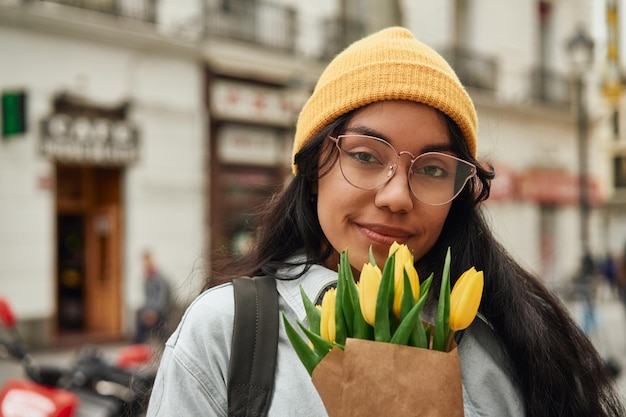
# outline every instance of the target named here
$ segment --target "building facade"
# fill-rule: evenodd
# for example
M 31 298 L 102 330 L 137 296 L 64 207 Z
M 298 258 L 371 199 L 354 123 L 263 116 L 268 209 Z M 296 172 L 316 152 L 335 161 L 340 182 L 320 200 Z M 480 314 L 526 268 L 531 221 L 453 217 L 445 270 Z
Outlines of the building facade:
M 143 300 L 141 253 L 151 250 L 157 263 L 176 286 L 184 286 L 203 257 L 204 225 L 203 171 L 204 167 L 205 115 L 202 97 L 203 79 L 198 50 L 187 43 L 160 36 L 154 28 L 153 10 L 145 9 L 90 9 L 87 1 L 83 9 L 58 2 L 2 2 L 0 13 L 0 50 L 4 56 L 0 73 L 5 131 L 0 144 L 0 293 L 12 303 L 33 344 L 61 343 L 65 341 L 118 339 L 133 331 L 135 311 Z M 20 102 L 25 123 L 7 123 L 19 115 Z
M 621 129 L 621 95 L 607 102 L 602 90 L 611 35 L 610 2 L 527 0 L 502 3 L 482 0 L 404 1 L 361 0 L 275 1 L 234 0 L 176 1 L 30 1 L 4 0 L 0 2 L 0 83 L 3 134 L 0 144 L 0 294 L 8 298 L 33 334 L 45 334 L 42 344 L 58 343 L 69 335 L 79 339 L 125 337 L 133 331 L 134 312 L 142 302 L 141 252 L 149 249 L 171 282 L 178 303 L 183 307 L 200 289 L 218 257 L 245 253 L 254 237 L 253 212 L 290 179 L 291 140 L 297 115 L 325 64 L 352 40 L 391 24 L 402 24 L 449 59 L 474 100 L 479 116 L 479 157 L 497 170 L 486 212 L 498 236 L 514 255 L 556 289 L 578 272 L 581 247 L 579 147 L 580 126 L 566 43 L 581 23 L 595 41 L 594 64 L 585 75 L 588 145 L 586 182 L 590 206 L 588 247 L 595 258 L 622 251 L 626 236 L 624 146 Z

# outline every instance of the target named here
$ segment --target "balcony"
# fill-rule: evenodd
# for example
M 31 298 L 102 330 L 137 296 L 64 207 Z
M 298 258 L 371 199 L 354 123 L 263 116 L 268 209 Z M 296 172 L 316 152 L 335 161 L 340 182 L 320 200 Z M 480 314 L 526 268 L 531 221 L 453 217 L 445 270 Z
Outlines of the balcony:
M 131 22 L 146 23 L 140 30 L 145 33 L 152 31 L 154 35 L 164 35 L 170 39 L 196 42 L 211 37 L 218 37 L 246 42 L 259 47 L 292 54 L 296 52 L 296 13 L 295 8 L 261 2 L 244 0 L 228 2 L 219 2 L 207 0 L 180 7 L 174 14 L 180 14 L 172 20 L 172 16 L 164 14 L 170 13 L 175 2 L 162 0 L 20 0 L 13 4 L 23 14 L 30 14 L 42 16 L 69 15 L 77 15 L 65 12 L 71 9 L 90 12 L 95 16 L 99 15 L 103 17 L 99 23 L 106 25 L 111 24 L 110 17 Z M 97 19 L 86 19 L 95 22 Z M 125 26 L 130 29 L 135 26 Z
M 466 87 L 478 89 L 488 92 L 495 92 L 497 87 L 498 67 L 496 59 L 492 56 L 482 55 L 461 47 L 451 47 L 440 52 L 444 58 L 448 61 L 455 71 L 460 80 Z
M 31 0 L 23 3 L 39 3 L 43 5 L 49 4 L 50 5 L 55 4 L 87 10 L 122 18 L 152 23 L 156 23 L 156 6 L 157 0 L 136 0 L 132 1 L 114 0 Z
M 296 12 L 293 8 L 272 4 L 254 2 L 249 4 L 235 2 L 228 7 L 217 5 L 210 6 L 206 5 L 204 13 L 205 18 L 203 31 L 206 36 L 215 36 L 247 42 L 285 52 L 293 53 L 296 49 Z
M 571 105 L 571 88 L 569 78 L 555 71 L 550 70 L 544 67 L 540 67 L 531 71 L 530 78 L 530 94 L 531 98 L 540 103 L 553 107 L 568 109 Z

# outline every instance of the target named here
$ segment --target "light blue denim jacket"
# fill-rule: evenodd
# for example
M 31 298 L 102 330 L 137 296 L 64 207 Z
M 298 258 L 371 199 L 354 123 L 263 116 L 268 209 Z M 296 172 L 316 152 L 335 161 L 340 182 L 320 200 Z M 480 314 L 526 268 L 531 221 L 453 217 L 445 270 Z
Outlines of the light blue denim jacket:
M 227 381 L 233 329 L 234 305 L 232 284 L 228 283 L 208 290 L 202 294 L 190 305 L 179 325 L 166 344 L 148 408 L 147 417 L 199 416 L 227 417 Z M 491 328 L 478 318 L 466 332 L 458 348 L 462 368 L 465 417 L 493 416 L 524 416 L 519 394 L 510 377 L 505 356 L 501 352 Z M 274 393 L 269 412 L 270 417 L 327 417 L 326 412 L 308 374 L 296 355 L 288 339 L 281 318 L 280 325 Z M 277 288 L 279 295 L 279 308 L 293 324 L 297 320 L 306 324 L 306 316 L 300 294 L 300 285 L 311 300 L 315 300 L 325 288 L 336 280 L 337 273 L 315 264 L 304 276 L 295 280 L 277 280 Z

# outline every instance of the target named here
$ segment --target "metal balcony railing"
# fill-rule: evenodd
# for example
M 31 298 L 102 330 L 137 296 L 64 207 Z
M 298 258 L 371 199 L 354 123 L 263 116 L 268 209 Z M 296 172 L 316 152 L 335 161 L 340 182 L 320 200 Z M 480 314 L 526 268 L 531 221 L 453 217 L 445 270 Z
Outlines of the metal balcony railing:
M 243 0 L 226 2 L 205 0 L 201 3 L 203 8 L 197 10 L 195 15 L 185 22 L 181 22 L 181 29 L 197 30 L 200 21 L 200 30 L 197 34 L 202 37 L 215 36 L 243 41 L 256 45 L 294 54 L 296 47 L 296 12 L 294 8 L 251 0 Z M 58 5 L 77 8 L 112 16 L 140 21 L 156 25 L 160 24 L 157 11 L 159 0 L 23 0 L 24 4 L 33 3 Z
M 287 52 L 294 52 L 296 48 L 296 12 L 294 8 L 279 5 L 244 1 L 238 7 L 236 1 L 228 7 L 217 5 L 205 5 L 204 34 L 211 36 L 218 36 L 242 41 Z
M 571 105 L 571 87 L 569 77 L 543 67 L 532 69 L 530 76 L 530 95 L 534 100 L 547 105 L 555 107 L 569 108 Z
M 117 0 L 29 0 L 30 2 L 51 3 L 87 10 L 119 17 L 151 23 L 155 23 L 156 19 L 156 12 L 157 0 L 135 0 L 131 1 Z
M 442 56 L 448 61 L 455 71 L 462 83 L 467 87 L 484 90 L 489 92 L 493 92 L 497 89 L 498 67 L 497 62 L 494 57 L 478 54 L 467 49 L 458 47 L 451 47 L 440 52 Z

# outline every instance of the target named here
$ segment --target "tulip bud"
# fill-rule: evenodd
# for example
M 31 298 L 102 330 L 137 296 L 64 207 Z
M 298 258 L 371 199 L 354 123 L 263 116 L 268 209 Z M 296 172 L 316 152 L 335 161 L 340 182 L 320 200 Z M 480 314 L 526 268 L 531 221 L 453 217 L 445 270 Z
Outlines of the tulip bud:
M 400 245 L 397 241 L 394 241 L 390 247 L 389 249 L 388 256 L 391 256 L 399 249 Z
M 324 295 L 322 300 L 320 326 L 320 336 L 332 344 L 335 340 L 336 334 L 335 319 L 336 293 L 336 288 L 330 288 Z
M 361 312 L 366 322 L 372 326 L 375 326 L 376 308 L 376 304 L 378 292 L 380 286 L 382 275 L 381 269 L 369 263 L 364 265 L 360 275 L 358 290 Z
M 406 245 L 400 245 L 395 242 L 390 248 L 390 255 L 394 254 L 395 258 L 394 281 L 394 294 L 393 311 L 396 317 L 400 318 L 401 305 L 404 292 L 404 273 L 406 270 L 410 282 L 414 300 L 417 301 L 419 298 L 419 280 L 417 272 L 413 264 L 413 257 L 410 251 Z
M 454 331 L 466 329 L 472 323 L 477 313 L 481 301 L 484 284 L 484 280 L 483 271 L 477 271 L 472 267 L 461 275 L 452 290 L 450 297 L 450 315 L 449 328 Z

